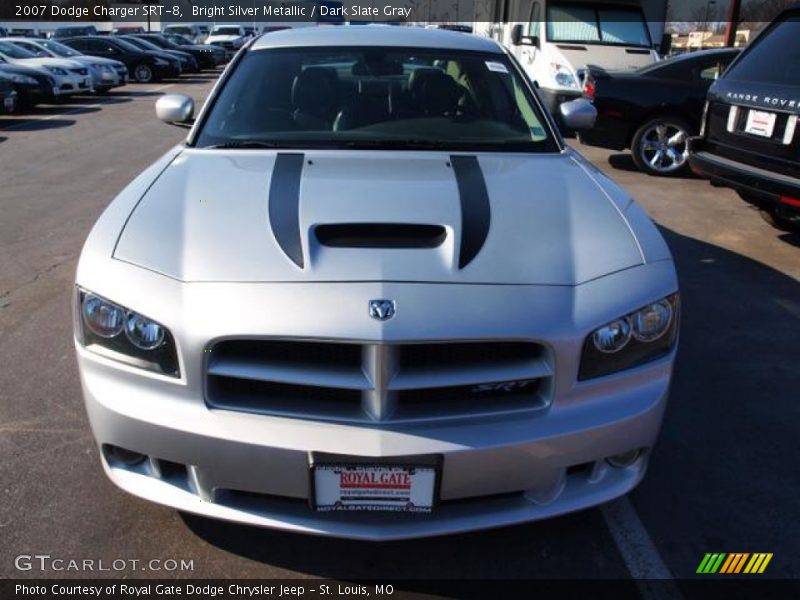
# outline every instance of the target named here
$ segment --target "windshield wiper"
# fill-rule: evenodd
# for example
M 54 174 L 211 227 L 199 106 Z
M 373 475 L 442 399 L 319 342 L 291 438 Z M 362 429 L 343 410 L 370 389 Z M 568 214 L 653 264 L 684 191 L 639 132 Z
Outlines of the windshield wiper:
M 206 149 L 271 149 L 285 147 L 287 146 L 281 143 L 273 142 L 251 140 L 249 141 L 231 141 L 203 147 Z
M 342 145 L 347 148 L 356 149 L 360 148 L 379 149 L 418 149 L 423 150 L 452 149 L 452 144 L 426 140 L 409 139 L 411 140 L 366 140 L 356 141 L 356 140 L 344 142 Z

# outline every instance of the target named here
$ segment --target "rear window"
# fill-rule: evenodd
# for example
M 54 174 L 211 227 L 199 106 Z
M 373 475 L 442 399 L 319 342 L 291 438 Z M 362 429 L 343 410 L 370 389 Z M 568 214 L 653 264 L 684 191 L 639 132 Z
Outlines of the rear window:
M 450 50 L 386 48 L 347 48 L 277 49 L 252 51 L 245 55 L 216 100 L 198 138 L 197 146 L 258 142 L 291 147 L 402 149 L 474 149 L 518 151 L 552 151 L 554 146 L 542 116 L 522 78 L 503 55 Z
M 800 86 L 800 71 L 796 68 L 800 61 L 800 16 L 795 15 L 772 26 L 754 42 L 753 47 L 745 52 L 738 61 L 724 74 L 727 81 L 762 82 L 781 85 Z

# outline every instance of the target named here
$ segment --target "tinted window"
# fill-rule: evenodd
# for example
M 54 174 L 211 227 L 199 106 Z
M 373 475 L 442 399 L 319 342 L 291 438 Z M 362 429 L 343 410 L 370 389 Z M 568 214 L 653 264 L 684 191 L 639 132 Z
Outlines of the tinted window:
M 15 59 L 36 58 L 35 54 L 13 44 L 5 42 L 0 42 L 0 53 L 4 54 L 9 57 Z
M 61 43 L 49 40 L 44 40 L 39 43 L 52 52 L 60 56 L 67 57 L 81 56 L 81 54 L 75 50 Z
M 649 33 L 641 10 L 637 8 L 600 8 L 587 4 L 567 3 L 563 4 L 549 4 L 547 8 L 547 40 L 554 42 L 592 43 L 601 44 L 650 47 L 651 43 Z
M 800 86 L 800 73 L 796 68 L 800 61 L 800 17 L 794 16 L 775 25 L 757 39 L 752 48 L 743 55 L 739 61 L 726 72 L 725 79 L 734 81 L 751 82 L 764 82 Z
M 504 55 L 445 50 L 341 47 L 337 48 L 281 49 L 252 51 L 245 55 L 216 100 L 196 143 L 203 146 L 234 142 L 259 141 L 288 147 L 369 148 L 477 149 L 534 151 L 554 149 L 554 143 L 546 132 L 544 120 L 524 83 Z

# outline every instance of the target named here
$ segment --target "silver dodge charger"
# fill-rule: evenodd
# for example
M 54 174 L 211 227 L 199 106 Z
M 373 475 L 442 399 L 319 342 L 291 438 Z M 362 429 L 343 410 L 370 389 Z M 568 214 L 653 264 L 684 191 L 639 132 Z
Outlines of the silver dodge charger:
M 566 144 L 514 58 L 494 41 L 454 32 L 416 28 L 370 26 L 295 29 L 250 40 L 224 73 L 196 118 L 190 97 L 166 95 L 155 105 L 159 119 L 189 128 L 188 137 L 135 179 L 109 206 L 93 228 L 81 255 L 75 289 L 75 339 L 85 403 L 106 473 L 120 488 L 145 499 L 213 518 L 298 532 L 374 540 L 428 536 L 521 523 L 594 506 L 630 491 L 643 477 L 665 410 L 678 335 L 679 307 L 675 266 L 665 242 L 645 213 L 621 189 Z M 595 109 L 581 100 L 562 105 L 561 116 L 570 129 L 591 126 Z

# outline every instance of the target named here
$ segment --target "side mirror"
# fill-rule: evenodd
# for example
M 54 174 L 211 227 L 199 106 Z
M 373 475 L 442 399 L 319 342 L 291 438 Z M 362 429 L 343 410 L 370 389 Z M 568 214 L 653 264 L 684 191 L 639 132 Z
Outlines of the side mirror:
M 563 125 L 568 130 L 577 131 L 590 129 L 594 127 L 597 115 L 597 110 L 587 99 L 580 98 L 575 100 L 560 104 L 559 109 Z
M 195 107 L 193 99 L 188 96 L 181 94 L 169 94 L 163 96 L 157 100 L 155 107 L 157 116 L 160 120 L 169 124 L 182 125 L 184 126 L 193 124 L 193 119 Z
M 522 45 L 523 33 L 523 27 L 520 23 L 513 26 L 511 33 L 511 44 L 517 46 Z
M 511 43 L 516 46 L 523 45 L 528 45 L 540 48 L 539 36 L 527 36 L 523 35 L 523 24 L 516 24 L 511 31 Z
M 662 38 L 660 46 L 658 50 L 662 56 L 666 56 L 670 53 L 672 44 L 672 37 L 669 33 L 665 33 Z

